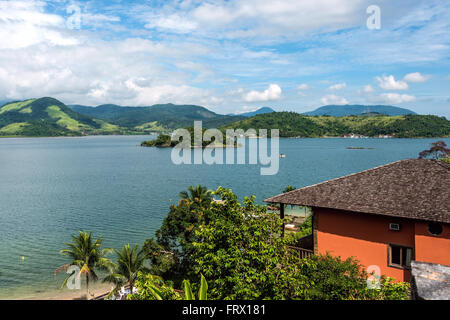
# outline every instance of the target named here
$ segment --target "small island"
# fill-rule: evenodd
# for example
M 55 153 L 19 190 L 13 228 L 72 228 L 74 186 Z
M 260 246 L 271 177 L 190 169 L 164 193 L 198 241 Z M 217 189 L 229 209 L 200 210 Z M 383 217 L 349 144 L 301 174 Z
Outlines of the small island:
M 155 140 L 143 141 L 141 144 L 142 147 L 156 147 L 161 148 L 174 147 L 183 142 L 183 140 L 172 140 L 172 136 L 165 134 L 160 134 Z M 235 138 L 234 144 L 228 145 L 226 143 L 226 136 L 222 131 L 222 143 L 218 141 L 216 142 L 214 136 L 210 141 L 206 141 L 202 140 L 201 148 L 236 148 L 242 145 L 238 144 Z M 200 146 L 195 145 L 194 136 L 194 131 L 193 126 L 189 128 L 185 128 L 190 132 L 191 140 L 190 145 L 182 147 L 191 148 L 200 148 Z M 206 130 L 207 129 L 202 129 L 202 138 Z

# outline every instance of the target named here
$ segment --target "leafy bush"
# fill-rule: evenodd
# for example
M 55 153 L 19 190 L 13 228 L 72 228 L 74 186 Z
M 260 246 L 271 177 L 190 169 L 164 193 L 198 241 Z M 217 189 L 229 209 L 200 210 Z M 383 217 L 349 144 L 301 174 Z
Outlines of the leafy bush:
M 129 300 L 181 300 L 182 298 L 180 294 L 171 286 L 166 284 L 161 277 L 156 276 L 140 272 L 135 283 L 135 287 L 138 289 L 137 293 L 128 295 L 127 298 Z

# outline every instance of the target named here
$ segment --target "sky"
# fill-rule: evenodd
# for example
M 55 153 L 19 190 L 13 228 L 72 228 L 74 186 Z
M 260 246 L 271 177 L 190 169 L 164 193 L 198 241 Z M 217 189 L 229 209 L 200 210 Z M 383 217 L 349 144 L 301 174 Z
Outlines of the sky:
M 408 108 L 420 114 L 433 114 L 450 117 L 450 1 L 416 0 L 376 1 L 356 0 L 225 0 L 131 1 L 111 0 L 74 1 L 0 0 L 0 100 L 19 100 L 49 96 L 54 97 L 67 104 L 99 105 L 109 103 L 127 106 L 146 106 L 160 103 L 197 104 L 221 114 L 244 112 L 267 106 L 279 111 L 306 112 L 326 104 L 385 104 Z

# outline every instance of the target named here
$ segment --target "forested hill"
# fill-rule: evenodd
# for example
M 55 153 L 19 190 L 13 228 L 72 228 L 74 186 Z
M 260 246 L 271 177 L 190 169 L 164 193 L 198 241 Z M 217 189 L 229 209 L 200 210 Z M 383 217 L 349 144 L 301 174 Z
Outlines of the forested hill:
M 313 111 L 303 113 L 304 115 L 317 116 L 321 116 L 325 115 L 338 117 L 355 115 L 374 114 L 378 114 L 390 116 L 406 115 L 411 114 L 417 114 L 409 109 L 386 105 L 326 105 L 319 108 Z
M 230 124 L 222 127 L 222 129 L 232 128 L 236 129 L 240 128 L 246 130 L 251 128 L 256 129 L 280 129 L 280 137 L 337 137 L 349 134 L 358 134 L 371 137 L 382 135 L 390 135 L 394 137 L 404 138 L 423 137 L 445 137 L 450 136 L 450 122 L 445 117 L 441 117 L 429 115 L 414 115 L 392 116 L 377 115 L 373 116 L 349 116 L 341 117 L 319 116 L 307 116 L 292 112 L 275 112 L 273 113 L 259 115 Z
M 30 99 L 8 103 L 0 107 L 0 136 L 73 136 L 85 134 L 99 134 L 120 133 L 118 126 L 112 125 L 102 120 L 96 119 L 92 117 L 74 112 L 63 103 L 53 98 L 47 97 L 37 99 Z
M 95 107 L 91 107 L 76 105 L 69 106 L 76 112 L 98 118 L 123 127 L 139 129 L 163 129 L 161 128 L 172 129 L 183 127 L 192 126 L 195 120 L 201 120 L 204 127 L 217 127 L 245 118 L 242 116 L 221 115 L 213 112 L 201 106 L 193 105 L 160 104 L 146 107 L 128 107 L 109 104 Z

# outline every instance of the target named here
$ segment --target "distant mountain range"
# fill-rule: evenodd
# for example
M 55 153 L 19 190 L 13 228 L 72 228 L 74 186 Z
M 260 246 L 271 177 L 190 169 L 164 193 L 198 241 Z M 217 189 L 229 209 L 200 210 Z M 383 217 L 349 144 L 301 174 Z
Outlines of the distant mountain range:
M 417 114 L 410 110 L 398 107 L 385 105 L 326 105 L 319 108 L 313 111 L 309 112 L 301 113 L 305 115 L 316 116 L 323 116 L 325 115 L 338 117 L 354 115 L 369 114 L 379 114 L 391 116 L 395 116 L 411 114 Z
M 262 107 L 254 111 L 250 112 L 235 114 L 227 114 L 231 116 L 236 116 L 251 117 L 260 114 L 262 114 L 274 112 L 276 111 L 269 107 Z
M 95 107 L 91 107 L 78 105 L 71 105 L 69 106 L 73 111 L 110 122 L 119 126 L 144 130 L 152 130 L 166 128 L 177 128 L 181 127 L 192 126 L 194 120 L 201 120 L 206 128 L 216 127 L 245 118 L 239 115 L 238 116 L 222 115 L 215 113 L 201 106 L 193 105 L 160 104 L 146 107 L 121 106 L 110 104 Z
M 360 105 L 338 106 L 325 106 L 303 115 L 293 112 L 275 112 L 272 108 L 265 107 L 249 113 L 237 115 L 221 115 L 200 106 L 188 105 L 161 104 L 145 107 L 124 107 L 111 104 L 94 107 L 78 105 L 67 106 L 59 100 L 49 97 L 43 98 L 9 102 L 0 106 L 0 136 L 65 136 L 107 134 L 141 134 L 151 132 L 168 132 L 181 127 L 192 127 L 194 120 L 202 120 L 204 128 L 221 128 L 264 129 L 279 128 L 282 136 L 288 137 L 293 136 L 315 137 L 326 136 L 338 136 L 353 133 L 371 136 L 378 135 L 390 135 L 398 137 L 437 137 L 450 136 L 450 121 L 442 117 L 416 115 L 410 110 L 389 106 L 364 106 Z

